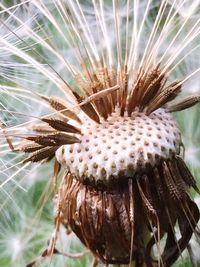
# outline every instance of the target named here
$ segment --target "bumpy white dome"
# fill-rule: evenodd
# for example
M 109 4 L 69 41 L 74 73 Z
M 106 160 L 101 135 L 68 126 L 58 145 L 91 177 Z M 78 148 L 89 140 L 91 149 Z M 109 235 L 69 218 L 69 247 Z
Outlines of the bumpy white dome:
M 154 167 L 159 157 L 169 159 L 173 153 L 178 154 L 179 152 L 181 141 L 180 133 L 172 116 L 163 109 L 159 109 L 147 116 L 144 112 L 135 111 L 130 118 L 127 116 L 121 117 L 118 111 L 112 114 L 107 121 L 103 121 L 100 125 L 86 117 L 81 129 L 82 134 L 81 138 L 81 142 L 71 145 L 65 145 L 59 148 L 56 153 L 57 160 L 61 163 L 63 167 L 67 169 L 79 179 L 83 179 L 88 178 L 96 181 L 100 180 L 106 183 L 111 176 L 117 177 L 121 172 L 126 176 L 133 176 L 138 169 L 145 168 L 145 164 L 149 163 Z

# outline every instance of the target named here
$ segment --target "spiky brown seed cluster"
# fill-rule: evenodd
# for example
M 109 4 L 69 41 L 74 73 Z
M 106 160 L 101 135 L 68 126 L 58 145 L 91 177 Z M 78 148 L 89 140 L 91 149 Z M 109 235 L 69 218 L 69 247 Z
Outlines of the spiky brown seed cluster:
M 49 160 L 56 154 L 56 158 L 66 171 L 60 187 L 62 194 L 58 195 L 60 221 L 64 224 L 70 226 L 84 244 L 99 258 L 106 263 L 128 263 L 134 259 L 136 266 L 141 266 L 145 263 L 149 267 L 158 263 L 162 266 L 171 266 L 186 247 L 196 226 L 199 219 L 199 209 L 191 199 L 188 190 L 191 186 L 198 191 L 195 181 L 180 155 L 180 149 L 182 145 L 180 133 L 173 118 L 169 112 L 184 109 L 198 102 L 198 99 L 190 98 L 174 104 L 169 103 L 178 95 L 181 89 L 181 82 L 176 82 L 166 86 L 166 76 L 157 67 L 147 74 L 139 73 L 132 89 L 128 90 L 128 76 L 125 71 L 120 74 L 122 80 L 118 87 L 115 87 L 120 79 L 113 69 L 106 69 L 93 76 L 90 82 L 84 84 L 77 82 L 86 98 L 81 98 L 77 93 L 73 93 L 83 114 L 78 115 L 69 109 L 65 103 L 57 98 L 42 97 L 52 107 L 58 111 L 59 117 L 53 118 L 41 119 L 46 125 L 35 126 L 36 136 L 27 137 L 28 143 L 22 146 L 21 150 L 32 153 L 25 161 L 33 161 Z M 179 226 L 181 237 L 177 240 L 174 229 L 175 225 Z M 155 243 L 158 250 L 157 258 L 152 256 L 152 248 Z M 160 248 L 160 241 L 166 233 L 167 236 L 164 247 Z M 103 90 L 109 87 L 113 90 Z

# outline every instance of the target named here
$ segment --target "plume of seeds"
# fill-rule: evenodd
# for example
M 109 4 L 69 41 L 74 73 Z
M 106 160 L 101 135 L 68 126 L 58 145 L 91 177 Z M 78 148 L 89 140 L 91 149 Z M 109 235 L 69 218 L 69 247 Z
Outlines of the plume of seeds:
M 79 2 L 69 0 L 66 5 L 60 1 L 56 1 L 55 8 L 66 23 L 69 40 L 65 38 L 63 31 L 58 31 L 66 42 L 75 47 L 75 54 L 80 70 L 74 67 L 35 32 L 28 30 L 30 37 L 41 43 L 44 48 L 62 61 L 76 86 L 69 85 L 47 61 L 48 68 L 40 64 L 25 51 L 15 48 L 14 52 L 57 86 L 63 93 L 66 99 L 53 96 L 36 95 L 54 111 L 51 115 L 42 117 L 29 129 L 31 133 L 22 136 L 25 141 L 16 149 L 29 154 L 22 163 L 48 161 L 55 157 L 56 163 L 53 176 L 56 177 L 61 166 L 65 172 L 57 192 L 56 200 L 55 231 L 48 247 L 43 256 L 52 255 L 55 251 L 55 244 L 60 224 L 70 227 L 96 258 L 106 264 L 129 264 L 133 261 L 136 266 L 171 266 L 187 247 L 192 235 L 195 231 L 200 216 L 199 209 L 188 192 L 191 186 L 199 193 L 195 180 L 182 158 L 181 149 L 183 145 L 180 132 L 171 113 L 191 107 L 200 101 L 199 95 L 176 101 L 176 97 L 180 94 L 183 85 L 197 70 L 183 79 L 169 82 L 170 73 L 179 63 L 174 63 L 182 51 L 196 36 L 200 29 L 199 23 L 191 27 L 177 52 L 166 59 L 167 53 L 176 38 L 172 40 L 161 56 L 157 57 L 157 52 L 161 47 L 166 36 L 170 35 L 169 29 L 178 12 L 168 1 L 162 1 L 159 5 L 153 28 L 142 54 L 137 53 L 141 42 L 140 37 L 147 16 L 150 11 L 151 1 L 148 1 L 141 23 L 141 28 L 137 29 L 135 20 L 139 21 L 137 5 L 126 2 L 126 16 L 120 20 L 120 4 L 114 0 L 112 4 L 113 25 L 115 38 L 115 50 L 109 41 L 109 26 L 106 19 L 103 1 L 93 1 L 92 6 L 94 11 L 96 31 L 105 41 L 104 47 L 99 51 L 95 34 Z M 29 4 L 38 9 L 57 30 L 58 24 L 52 17 L 43 0 L 38 4 L 36 0 Z M 125 46 L 124 46 L 119 26 L 125 21 Z M 180 231 L 180 239 L 175 234 L 176 224 Z M 32 50 L 37 57 L 44 59 L 39 52 Z M 153 255 L 153 245 L 157 246 L 157 255 Z M 132 7 L 134 12 L 134 18 L 129 14 Z M 10 50 L 14 47 L 4 40 Z M 164 27 L 159 35 L 158 27 Z M 134 28 L 130 38 L 129 31 Z M 15 19 L 21 25 L 20 18 Z M 9 132 L 5 132 L 8 141 Z M 177 37 L 182 30 L 181 25 Z M 163 239 L 164 246 L 160 246 Z M 171 14 L 172 20 L 167 16 Z M 186 17 L 183 25 L 187 23 Z

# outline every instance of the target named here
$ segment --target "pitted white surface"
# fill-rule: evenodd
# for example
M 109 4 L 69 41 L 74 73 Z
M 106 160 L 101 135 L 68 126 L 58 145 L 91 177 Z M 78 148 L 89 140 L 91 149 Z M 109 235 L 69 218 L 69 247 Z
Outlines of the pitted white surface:
M 121 117 L 118 112 L 113 113 L 111 117 L 106 121 L 102 121 L 100 125 L 86 117 L 81 129 L 82 133 L 81 142 L 73 145 L 65 145 L 59 148 L 56 154 L 57 160 L 61 163 L 64 168 L 68 170 L 78 178 L 83 179 L 86 177 L 90 179 L 107 181 L 112 175 L 117 177 L 120 172 L 122 172 L 127 176 L 133 176 L 138 169 L 145 167 L 145 163 L 150 163 L 153 167 L 156 163 L 158 156 L 166 159 L 171 157 L 172 153 L 179 153 L 181 141 L 180 133 L 172 116 L 163 109 L 159 109 L 148 116 L 143 112 L 134 111 L 131 117 Z

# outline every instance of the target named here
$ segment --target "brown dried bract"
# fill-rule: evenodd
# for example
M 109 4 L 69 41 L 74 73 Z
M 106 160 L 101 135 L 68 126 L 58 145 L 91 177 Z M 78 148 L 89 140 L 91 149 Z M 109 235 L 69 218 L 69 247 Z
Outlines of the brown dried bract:
M 105 263 L 110 264 L 128 264 L 130 259 L 135 261 L 136 266 L 141 266 L 145 263 L 147 267 L 155 266 L 156 262 L 163 266 L 171 266 L 177 259 L 181 253 L 186 247 L 193 233 L 199 219 L 199 213 L 198 208 L 188 195 L 188 190 L 191 183 L 188 177 L 188 171 L 186 166 L 178 157 L 174 156 L 171 160 L 167 161 L 161 160 L 159 164 L 154 167 L 148 166 L 146 171 L 138 172 L 132 177 L 124 177 L 123 182 L 118 183 L 114 183 L 108 187 L 104 187 L 93 186 L 88 182 L 82 183 L 69 173 L 65 175 L 60 186 L 63 193 L 59 200 L 60 206 L 61 222 L 64 221 L 68 223 L 72 229 L 84 244 L 99 258 Z M 179 225 L 181 236 L 178 240 L 175 238 L 175 224 Z M 162 253 L 160 241 L 166 233 L 167 237 Z M 152 248 L 155 243 L 158 249 L 157 259 L 153 255 Z

